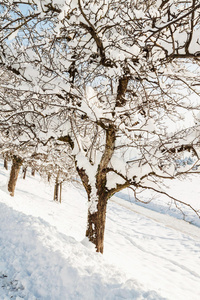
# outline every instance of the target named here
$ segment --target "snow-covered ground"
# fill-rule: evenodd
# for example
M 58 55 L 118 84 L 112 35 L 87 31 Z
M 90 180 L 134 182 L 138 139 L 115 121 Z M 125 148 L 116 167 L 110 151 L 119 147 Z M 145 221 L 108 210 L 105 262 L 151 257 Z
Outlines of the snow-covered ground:
M 134 201 L 132 197 L 125 192 L 109 201 L 107 214 L 104 255 L 97 254 L 84 237 L 85 233 L 87 214 L 87 201 L 84 191 L 70 184 L 66 184 L 63 189 L 63 204 L 56 203 L 52 200 L 53 194 L 53 185 L 43 181 L 38 176 L 34 177 L 27 176 L 26 180 L 19 178 L 14 199 L 5 191 L 9 172 L 4 170 L 1 163 L 0 168 L 0 300 L 10 299 L 47 300 L 101 300 L 140 299 L 200 300 L 200 225 L 198 217 L 190 209 L 185 207 L 186 219 L 195 225 L 190 224 L 183 221 L 181 212 L 167 199 L 159 197 L 147 206 Z M 177 182 L 169 187 L 179 198 L 194 204 L 195 208 L 200 209 L 200 176 L 196 175 L 186 182 Z

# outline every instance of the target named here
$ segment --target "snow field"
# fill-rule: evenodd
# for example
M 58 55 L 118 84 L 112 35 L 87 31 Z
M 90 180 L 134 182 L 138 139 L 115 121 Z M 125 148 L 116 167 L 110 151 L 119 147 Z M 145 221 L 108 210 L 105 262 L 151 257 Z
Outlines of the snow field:
M 15 197 L 11 198 L 6 191 L 8 172 L 0 168 L 0 175 L 0 299 L 5 300 L 9 299 L 46 300 L 96 300 L 141 299 L 200 300 L 200 228 L 189 224 L 189 229 L 184 233 L 179 229 L 186 231 L 185 221 L 177 220 L 180 224 L 176 230 L 172 228 L 176 219 L 166 215 L 162 223 L 162 214 L 155 215 L 148 209 L 141 207 L 142 211 L 137 211 L 138 206 L 121 200 L 119 204 L 109 201 L 107 214 L 104 255 L 97 254 L 84 237 L 87 217 L 87 200 L 83 191 L 76 188 L 70 184 L 66 184 L 63 189 L 63 204 L 53 202 L 53 186 L 41 181 L 39 177 L 28 177 L 25 181 L 20 177 L 17 185 Z M 112 201 L 118 201 L 114 197 Z

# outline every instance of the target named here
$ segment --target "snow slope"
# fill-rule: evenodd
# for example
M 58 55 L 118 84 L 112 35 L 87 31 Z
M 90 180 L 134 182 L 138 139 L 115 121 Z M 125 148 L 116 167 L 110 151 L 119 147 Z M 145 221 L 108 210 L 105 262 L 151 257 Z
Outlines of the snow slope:
M 17 184 L 15 197 L 11 198 L 6 191 L 6 186 L 8 174 L 1 165 L 0 170 L 0 300 L 10 299 L 73 300 L 94 300 L 143 299 L 200 300 L 200 228 L 170 216 L 158 213 L 159 209 L 158 203 L 156 207 L 157 212 L 148 209 L 115 197 L 109 202 L 107 215 L 105 241 L 105 251 L 103 256 L 96 253 L 90 243 L 84 238 L 87 215 L 87 200 L 84 192 L 70 184 L 65 185 L 63 191 L 63 204 L 52 202 L 53 192 L 53 185 L 41 181 L 39 177 L 29 177 L 24 181 L 21 177 Z M 193 189 L 198 193 L 195 178 Z M 163 212 L 163 205 L 160 210 Z M 192 218 L 195 222 L 194 214 Z

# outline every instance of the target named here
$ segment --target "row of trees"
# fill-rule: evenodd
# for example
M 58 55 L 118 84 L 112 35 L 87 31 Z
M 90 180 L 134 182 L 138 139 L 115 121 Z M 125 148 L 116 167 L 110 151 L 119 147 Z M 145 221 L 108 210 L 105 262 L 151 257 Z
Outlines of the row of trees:
M 88 195 L 88 217 L 86 235 L 95 245 L 98 252 L 103 253 L 103 246 L 107 201 L 117 192 L 125 188 L 132 187 L 137 198 L 137 192 L 146 187 L 162 193 L 159 183 L 166 179 L 171 179 L 194 172 L 199 160 L 199 127 L 198 113 L 199 109 L 200 81 L 198 70 L 200 62 L 200 3 L 196 0 L 185 0 L 181 1 L 169 0 L 128 0 L 124 1 L 114 0 L 24 0 L 20 2 L 13 0 L 0 1 L 0 63 L 2 75 L 0 81 L 0 96 L 1 110 L 0 114 L 1 148 L 3 153 L 12 149 L 12 153 L 16 152 L 24 159 L 38 157 L 39 162 L 53 154 L 52 169 L 56 165 L 60 155 L 64 153 L 65 167 L 71 166 L 72 161 Z M 179 162 L 189 151 L 193 158 L 193 164 L 181 166 Z M 189 116 L 192 122 L 186 122 Z
M 48 181 L 52 177 L 55 182 L 55 190 L 54 199 L 58 201 L 58 187 L 61 186 L 62 182 L 74 176 L 74 168 L 72 164 L 72 159 L 68 154 L 68 147 L 54 137 L 52 136 L 48 136 L 48 132 L 52 129 L 57 126 L 55 120 L 51 120 L 49 115 L 45 114 L 45 106 L 37 103 L 39 95 L 32 92 L 28 92 L 22 88 L 21 83 L 16 76 L 11 72 L 1 67 L 0 80 L 0 95 L 1 113 L 0 111 L 1 123 L 0 130 L 1 136 L 0 145 L 1 153 L 1 157 L 4 158 L 5 166 L 7 161 L 12 160 L 12 166 L 8 186 L 8 190 L 13 197 L 14 195 L 15 187 L 20 169 L 23 165 L 23 176 L 25 180 L 27 167 L 32 168 L 33 172 L 36 171 L 42 176 L 48 177 Z M 15 88 L 13 89 L 12 85 L 19 85 L 21 89 Z M 40 99 L 42 102 L 42 97 L 40 94 Z

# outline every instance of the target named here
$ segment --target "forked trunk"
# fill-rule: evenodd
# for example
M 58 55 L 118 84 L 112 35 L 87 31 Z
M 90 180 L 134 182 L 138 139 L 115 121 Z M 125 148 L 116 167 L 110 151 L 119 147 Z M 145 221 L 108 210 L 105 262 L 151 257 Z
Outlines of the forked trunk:
M 17 180 L 21 165 L 22 165 L 23 160 L 20 158 L 16 156 L 14 156 L 13 159 L 12 165 L 10 173 L 10 176 L 8 184 L 8 191 L 9 191 L 11 196 L 14 196 L 15 188 Z
M 95 186 L 92 186 L 87 173 L 84 168 L 77 168 L 78 173 L 81 179 L 85 189 L 88 195 L 88 206 L 89 204 L 88 213 L 88 221 L 87 225 L 86 236 L 96 247 L 96 251 L 103 253 L 104 245 L 104 235 L 105 229 L 106 213 L 107 201 L 110 196 L 106 187 L 107 179 L 106 175 L 107 173 L 108 166 L 114 152 L 115 147 L 116 131 L 115 126 L 111 124 L 107 127 L 106 132 L 106 140 L 104 152 L 101 158 L 100 162 L 96 171 L 95 180 L 96 178 Z M 94 195 L 96 194 L 96 198 L 97 208 L 91 198 L 91 194 Z
M 107 199 L 105 198 L 99 198 L 98 200 L 97 211 L 93 212 L 92 213 L 90 207 L 89 208 L 88 211 L 88 221 L 87 225 L 86 236 L 96 247 L 96 251 L 102 253 L 103 255 L 104 243 L 104 237 L 105 227 L 106 215 Z M 90 206 L 90 201 L 89 200 L 89 207 Z

